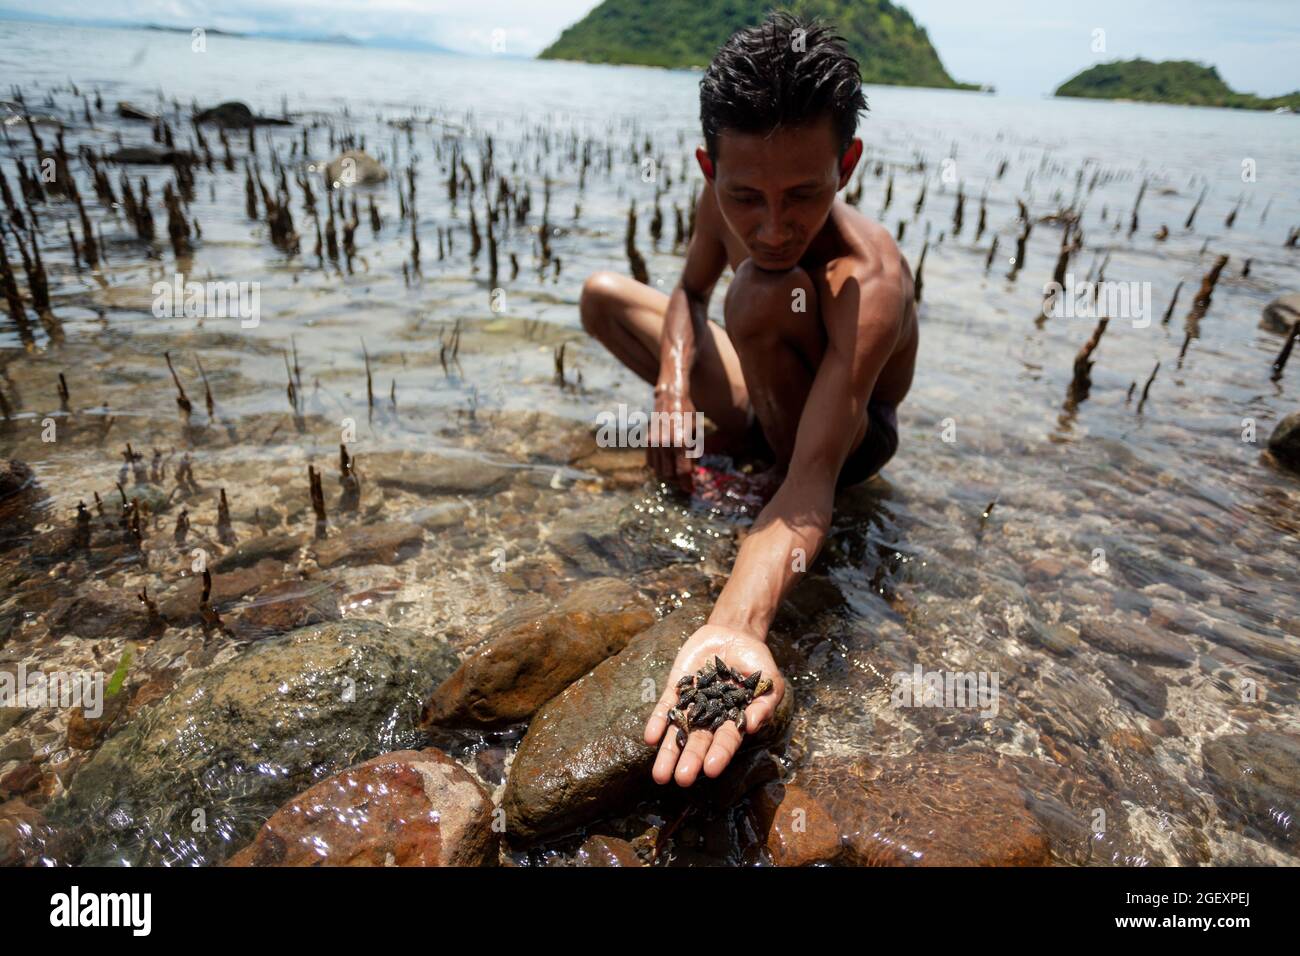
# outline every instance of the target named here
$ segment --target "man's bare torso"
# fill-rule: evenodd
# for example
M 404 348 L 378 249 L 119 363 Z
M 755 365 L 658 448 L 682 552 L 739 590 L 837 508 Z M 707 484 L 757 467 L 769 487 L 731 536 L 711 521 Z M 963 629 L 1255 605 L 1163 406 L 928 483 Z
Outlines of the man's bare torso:
M 822 230 L 810 245 L 799 264 L 815 282 L 822 298 L 828 294 L 834 271 L 864 266 L 869 269 L 887 257 L 895 257 L 906 276 L 905 307 L 895 319 L 900 327 L 896 346 L 883 367 L 872 394 L 872 400 L 896 406 L 903 400 L 911 386 L 918 342 L 918 325 L 910 267 L 886 229 L 869 219 L 838 197 Z M 733 273 L 749 255 L 743 243 L 726 225 L 718 211 L 712 185 L 706 184 L 700 199 L 700 215 L 708 215 L 717 225 Z M 824 323 L 825 319 L 819 310 L 818 321 Z M 858 321 L 873 321 L 863 316 Z M 823 327 L 823 337 L 829 332 Z

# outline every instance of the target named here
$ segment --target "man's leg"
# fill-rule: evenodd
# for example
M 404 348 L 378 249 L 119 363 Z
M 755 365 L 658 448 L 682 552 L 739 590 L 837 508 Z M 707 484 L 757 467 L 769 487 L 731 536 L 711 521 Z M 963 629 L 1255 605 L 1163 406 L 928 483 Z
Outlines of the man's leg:
M 799 422 L 809 391 L 826 349 L 826 340 L 815 286 L 805 270 L 799 268 L 777 273 L 760 270 L 748 259 L 739 267 L 728 291 L 725 309 L 726 330 L 738 353 L 749 396 L 767 442 L 777 457 L 777 469 L 787 468 L 793 452 Z M 855 441 L 855 447 L 867 426 L 864 412 Z
M 583 327 L 626 366 L 651 385 L 657 384 L 659 368 L 659 348 L 669 296 L 630 277 L 602 270 L 589 277 L 582 288 L 580 311 Z M 705 341 L 696 343 L 696 359 L 690 382 L 691 396 L 696 408 L 707 416 L 719 430 L 724 441 L 737 439 L 745 434 L 749 402 L 740 360 L 726 334 L 716 323 L 708 322 Z

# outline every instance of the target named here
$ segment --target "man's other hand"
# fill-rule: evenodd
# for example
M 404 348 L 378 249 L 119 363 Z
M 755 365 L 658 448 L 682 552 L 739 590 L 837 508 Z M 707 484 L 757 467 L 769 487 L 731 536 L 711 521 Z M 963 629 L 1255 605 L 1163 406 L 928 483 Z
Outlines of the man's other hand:
M 696 408 L 686 387 L 663 381 L 655 388 L 655 411 L 657 416 L 653 421 L 669 423 L 660 431 L 648 436 L 652 443 L 647 449 L 647 462 L 660 480 L 688 494 L 692 492 L 694 461 L 686 455 L 688 441 L 699 441 L 703 437 L 693 434 Z

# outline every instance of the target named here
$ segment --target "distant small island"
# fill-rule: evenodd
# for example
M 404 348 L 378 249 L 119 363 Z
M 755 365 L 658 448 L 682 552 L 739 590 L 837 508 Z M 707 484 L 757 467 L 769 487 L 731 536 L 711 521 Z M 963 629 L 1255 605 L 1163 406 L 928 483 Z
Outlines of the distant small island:
M 540 53 L 538 58 L 679 68 L 705 68 L 719 47 L 738 29 L 759 24 L 773 6 L 827 21 L 845 38 L 848 49 L 859 61 L 865 83 L 970 90 L 982 89 L 978 84 L 959 83 L 948 74 L 922 26 L 917 25 L 907 10 L 885 0 L 792 0 L 786 4 L 767 0 L 657 0 L 653 4 L 638 0 L 604 0 L 581 20 L 566 29 L 554 43 Z
M 1215 67 L 1189 61 L 1150 61 L 1140 58 L 1096 65 L 1076 75 L 1057 88 L 1055 96 L 1103 99 L 1111 99 L 1260 110 L 1281 110 L 1300 111 L 1300 91 L 1269 98 L 1234 91 L 1222 80 Z

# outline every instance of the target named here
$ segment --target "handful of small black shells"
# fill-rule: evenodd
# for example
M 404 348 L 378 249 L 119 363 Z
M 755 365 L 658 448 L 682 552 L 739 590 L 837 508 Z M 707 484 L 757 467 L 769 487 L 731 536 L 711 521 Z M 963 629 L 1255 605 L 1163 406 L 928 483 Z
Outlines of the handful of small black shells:
M 715 657 L 694 675 L 686 675 L 677 683 L 678 703 L 668 713 L 668 721 L 678 728 L 676 741 L 679 747 L 684 747 L 690 730 L 697 729 L 716 731 L 726 721 L 731 720 L 743 736 L 745 732 L 745 709 L 753 699 L 766 693 L 773 687 L 772 681 L 757 671 L 747 677 L 728 667 L 719 657 Z

